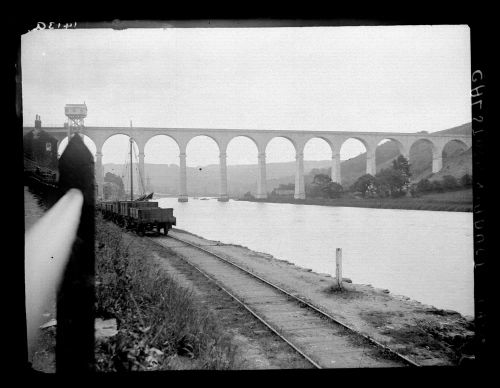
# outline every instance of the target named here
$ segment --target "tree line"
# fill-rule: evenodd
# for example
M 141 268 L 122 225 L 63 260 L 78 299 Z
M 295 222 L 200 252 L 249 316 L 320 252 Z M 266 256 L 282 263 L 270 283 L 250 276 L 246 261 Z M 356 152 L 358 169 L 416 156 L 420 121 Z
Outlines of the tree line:
M 451 175 L 446 175 L 440 180 L 430 180 L 425 178 L 416 183 L 411 183 L 411 174 L 409 160 L 400 155 L 392 162 L 392 166 L 381 170 L 376 175 L 365 174 L 358 178 L 350 187 L 345 190 L 340 183 L 332 182 L 330 175 L 330 169 L 326 170 L 312 169 L 310 175 L 313 176 L 312 183 L 306 186 L 306 195 L 310 198 L 340 198 L 345 191 L 359 194 L 364 198 L 385 198 L 390 197 L 395 198 L 407 195 L 417 197 L 424 193 L 449 191 L 472 186 L 472 175 L 466 174 L 459 179 Z

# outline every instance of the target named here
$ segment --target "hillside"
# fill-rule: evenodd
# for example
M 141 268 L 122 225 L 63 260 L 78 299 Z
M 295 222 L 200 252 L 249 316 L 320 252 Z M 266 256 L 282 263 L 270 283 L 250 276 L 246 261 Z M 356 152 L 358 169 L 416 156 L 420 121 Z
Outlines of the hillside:
M 445 148 L 443 156 L 443 170 L 439 173 L 432 176 L 432 152 L 430 146 L 424 142 L 419 142 L 413 146 L 410 152 L 410 170 L 412 174 L 412 180 L 416 182 L 423 178 L 437 179 L 441 179 L 443 175 L 452 175 L 458 178 L 462 176 L 466 173 L 472 174 L 472 150 L 463 150 L 461 145 L 454 142 L 449 143 Z M 365 173 L 366 169 L 366 152 L 354 158 L 346 160 L 341 163 L 341 179 L 343 187 L 349 187 L 359 177 Z M 376 151 L 377 171 L 391 166 L 392 162 L 399 154 L 397 146 L 392 142 L 386 142 L 378 147 Z M 470 122 L 459 126 L 440 131 L 434 133 L 457 134 L 470 134 L 472 129 Z M 294 175 L 295 171 L 293 162 L 291 163 L 289 175 L 272 181 L 273 186 L 294 182 Z M 325 160 L 324 168 L 329 168 L 329 162 Z M 306 177 L 306 183 L 312 179 Z M 305 169 L 306 175 L 310 169 Z
M 200 169 L 187 167 L 187 182 L 189 195 L 200 196 L 215 196 L 219 194 L 219 165 L 208 165 Z M 179 184 L 179 169 L 178 165 L 146 164 L 145 168 L 146 176 L 149 176 L 150 184 L 147 191 L 177 195 Z M 458 178 L 467 173 L 472 174 L 472 149 L 462 150 L 460 145 L 452 142 L 446 145 L 443 162 L 443 170 L 439 173 L 434 175 L 431 179 L 439 179 L 444 175 L 452 175 Z M 231 165 L 227 167 L 228 177 L 228 188 L 230 196 L 240 196 L 249 191 L 255 194 L 257 186 L 258 166 L 254 165 Z M 425 177 L 431 177 L 432 157 L 430 146 L 421 141 L 413 146 L 410 153 L 412 180 L 417 181 Z M 286 163 L 267 163 L 267 190 L 270 192 L 280 184 L 293 183 L 295 174 L 295 161 Z M 365 173 L 366 165 L 366 154 L 361 154 L 354 158 L 341 162 L 341 169 L 342 185 L 347 188 L 360 176 Z M 376 151 L 377 171 L 390 166 L 393 159 L 397 157 L 399 153 L 396 145 L 392 142 L 387 142 L 378 147 Z M 312 179 L 306 175 L 314 168 L 319 169 L 328 169 L 331 165 L 331 160 L 317 161 L 309 161 L 305 160 L 304 166 L 306 184 Z M 124 175 L 124 184 L 128 186 L 128 175 L 123 165 L 111 164 L 104 164 L 104 173 L 110 171 L 119 175 Z M 454 133 L 463 134 L 471 132 L 471 123 L 436 132 L 437 133 Z M 134 186 L 138 188 L 137 174 L 134 174 Z

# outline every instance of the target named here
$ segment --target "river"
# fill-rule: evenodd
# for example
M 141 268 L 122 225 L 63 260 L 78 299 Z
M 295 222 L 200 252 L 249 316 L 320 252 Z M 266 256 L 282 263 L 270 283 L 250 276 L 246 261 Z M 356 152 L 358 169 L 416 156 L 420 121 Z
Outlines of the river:
M 267 203 L 239 201 L 219 202 L 215 199 L 204 200 L 190 198 L 188 203 L 179 203 L 176 198 L 160 198 L 160 207 L 173 207 L 177 222 L 177 227 L 209 239 L 244 246 L 256 251 L 268 253 L 279 259 L 285 260 L 320 273 L 335 274 L 335 248 L 342 248 L 343 260 L 343 276 L 352 279 L 353 283 L 370 284 L 375 287 L 388 289 L 394 294 L 404 295 L 420 302 L 440 308 L 453 310 L 469 316 L 474 316 L 473 279 L 473 224 L 472 213 L 434 211 L 379 209 Z

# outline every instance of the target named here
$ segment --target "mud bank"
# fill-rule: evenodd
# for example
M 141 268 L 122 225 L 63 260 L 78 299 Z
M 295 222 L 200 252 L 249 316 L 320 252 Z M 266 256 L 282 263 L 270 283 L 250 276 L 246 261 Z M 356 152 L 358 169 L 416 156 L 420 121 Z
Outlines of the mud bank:
M 369 285 L 352 283 L 348 280 L 344 282 L 342 291 L 334 290 L 335 279 L 328 274 L 316 273 L 309 269 L 299 267 L 285 260 L 279 260 L 268 254 L 254 251 L 242 246 L 225 244 L 221 242 L 209 240 L 180 229 L 173 229 L 172 234 L 196 244 L 201 244 L 207 249 L 222 256 L 315 305 L 346 325 L 366 335 L 400 353 L 422 366 L 456 365 L 473 360 L 474 346 L 474 323 L 472 317 L 465 317 L 454 311 L 438 309 L 403 296 L 390 294 L 390 290 L 375 288 Z

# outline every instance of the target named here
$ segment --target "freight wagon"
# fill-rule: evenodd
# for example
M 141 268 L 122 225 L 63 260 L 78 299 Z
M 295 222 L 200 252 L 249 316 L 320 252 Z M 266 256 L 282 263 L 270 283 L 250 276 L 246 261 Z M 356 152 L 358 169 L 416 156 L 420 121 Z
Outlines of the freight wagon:
M 176 224 L 176 217 L 173 216 L 173 208 L 168 208 L 164 209 L 158 207 L 158 202 L 142 201 L 112 201 L 108 202 L 99 202 L 96 207 L 102 214 L 104 219 L 110 220 L 123 227 L 134 230 L 137 234 L 142 236 L 147 232 L 154 232 L 159 235 L 162 229 L 165 236 L 170 228 Z
M 168 234 L 168 230 L 172 228 L 172 225 L 176 225 L 176 219 L 173 215 L 173 208 L 161 208 L 157 207 L 145 208 L 140 208 L 136 207 L 134 208 L 130 208 L 131 228 L 135 230 L 138 235 L 142 236 L 147 232 L 154 231 L 159 235 L 162 228 L 165 236 Z
M 133 220 L 130 215 L 130 208 L 158 208 L 158 202 L 142 201 L 119 201 L 119 213 L 117 221 L 118 225 L 128 228 L 132 228 Z

